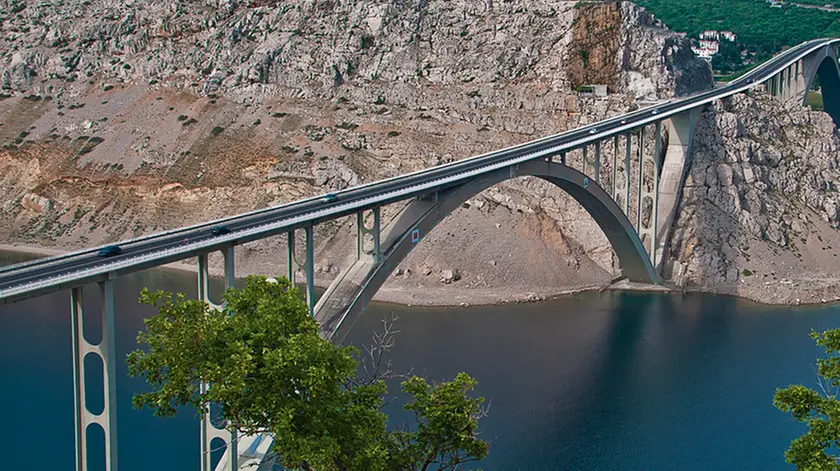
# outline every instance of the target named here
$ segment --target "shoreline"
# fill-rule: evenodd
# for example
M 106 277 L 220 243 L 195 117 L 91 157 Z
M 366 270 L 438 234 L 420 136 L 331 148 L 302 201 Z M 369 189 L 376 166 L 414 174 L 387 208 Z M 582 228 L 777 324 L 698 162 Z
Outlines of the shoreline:
M 562 290 L 527 292 L 518 295 L 500 296 L 497 289 L 466 289 L 445 285 L 437 288 L 419 287 L 415 289 L 393 286 L 383 286 L 372 300 L 378 303 L 411 307 L 444 308 L 486 306 L 494 306 L 542 301 L 594 291 L 602 292 L 606 290 L 640 292 L 659 292 L 671 294 L 683 294 L 690 293 L 732 297 L 737 300 L 750 302 L 763 306 L 788 307 L 794 308 L 825 307 L 839 303 L 840 299 L 829 299 L 818 302 L 802 302 L 798 299 L 794 302 L 769 302 L 729 292 L 711 290 L 701 286 L 689 286 L 681 287 L 673 285 L 659 286 L 630 282 L 623 278 L 601 286 L 596 285 Z M 70 253 L 67 251 L 51 248 L 19 244 L 0 244 L 0 252 L 43 257 L 57 256 Z M 191 273 L 198 273 L 197 265 L 179 261 L 153 268 Z M 316 283 L 317 288 L 326 289 L 330 283 Z M 211 270 L 211 276 L 216 277 L 220 276 Z M 431 290 L 435 296 L 429 296 Z

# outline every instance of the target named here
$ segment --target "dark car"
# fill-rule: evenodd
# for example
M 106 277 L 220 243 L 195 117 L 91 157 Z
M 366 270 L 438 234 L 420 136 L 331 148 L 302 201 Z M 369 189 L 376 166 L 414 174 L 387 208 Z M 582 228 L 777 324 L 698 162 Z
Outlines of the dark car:
M 115 256 L 121 254 L 122 250 L 119 246 L 115 245 L 107 246 L 99 250 L 98 255 L 100 257 L 110 257 Z
M 219 236 L 228 234 L 232 231 L 226 226 L 220 226 L 213 228 L 211 232 L 213 236 Z
M 332 193 L 328 193 L 321 198 L 322 202 L 326 203 L 330 203 L 337 200 L 338 198 L 337 194 Z

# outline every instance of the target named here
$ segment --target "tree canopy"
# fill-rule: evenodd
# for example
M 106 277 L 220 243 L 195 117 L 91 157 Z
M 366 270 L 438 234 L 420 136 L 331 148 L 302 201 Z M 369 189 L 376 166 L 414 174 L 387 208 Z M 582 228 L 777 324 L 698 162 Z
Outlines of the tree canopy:
M 416 423 L 389 431 L 382 408 L 386 402 L 387 386 L 377 373 L 364 378 L 359 373 L 358 350 L 352 347 L 340 347 L 320 338 L 318 324 L 311 318 L 298 290 L 285 279 L 270 283 L 265 277 L 251 276 L 242 289 L 229 289 L 224 295 L 224 308 L 219 311 L 202 302 L 174 293 L 142 291 L 141 302 L 156 307 L 158 314 L 144 321 L 147 329 L 137 336 L 142 347 L 128 355 L 129 375 L 145 377 L 152 391 L 134 394 L 133 403 L 136 408 L 148 407 L 159 417 L 173 416 L 182 406 L 191 406 L 202 412 L 209 403 L 219 403 L 228 428 L 246 434 L 270 432 L 275 438 L 274 449 L 286 469 L 351 470 L 399 470 L 456 469 L 460 464 L 481 459 L 488 454 L 487 444 L 478 437 L 478 421 L 485 413 L 483 397 L 469 397 L 477 382 L 463 372 L 452 381 L 433 385 L 415 375 L 402 382 L 402 391 L 411 398 L 404 407 L 414 415 Z
M 827 357 L 818 359 L 817 366 L 819 391 L 800 385 L 792 385 L 786 388 L 777 390 L 774 397 L 774 405 L 781 410 L 792 414 L 795 420 L 807 424 L 809 431 L 793 441 L 790 447 L 785 453 L 786 462 L 794 464 L 797 470 L 820 471 L 840 471 L 840 456 L 829 454 L 830 451 L 837 452 L 840 447 L 840 401 L 837 397 L 840 390 L 840 329 L 833 329 L 820 333 L 811 331 L 811 336 L 819 346 L 823 347 Z
M 660 19 L 672 30 L 685 32 L 695 37 L 705 30 L 729 30 L 738 34 L 738 42 L 748 46 L 761 55 L 777 53 L 783 46 L 793 46 L 808 40 L 825 37 L 837 37 L 840 33 L 840 13 L 787 5 L 782 8 L 774 8 L 764 0 L 639 0 L 636 2 Z M 833 2 L 819 0 L 823 4 Z

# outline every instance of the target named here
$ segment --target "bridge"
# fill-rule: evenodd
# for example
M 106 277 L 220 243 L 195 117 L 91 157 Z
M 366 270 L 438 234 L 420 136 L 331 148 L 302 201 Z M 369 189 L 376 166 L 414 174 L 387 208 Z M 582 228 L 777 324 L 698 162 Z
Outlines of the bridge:
M 108 258 L 98 257 L 99 247 L 0 268 L 0 305 L 60 290 L 70 290 L 73 342 L 77 471 L 87 470 L 87 428 L 95 423 L 105 431 L 106 470 L 117 471 L 116 362 L 114 344 L 114 280 L 119 276 L 185 259 L 197 257 L 199 298 L 210 303 L 208 255 L 221 250 L 224 257 L 225 286 L 234 286 L 234 246 L 281 234 L 287 234 L 288 276 L 293 280 L 302 273 L 309 310 L 321 325 L 323 336 L 340 344 L 368 302 L 402 260 L 437 224 L 471 197 L 500 182 L 524 176 L 538 177 L 566 191 L 590 214 L 604 232 L 619 259 L 622 275 L 633 282 L 660 284 L 663 260 L 691 154 L 694 126 L 703 106 L 758 87 L 779 100 L 795 100 L 804 104 L 809 87 L 818 76 L 823 89 L 825 109 L 837 124 L 840 120 L 840 70 L 838 66 L 837 39 L 816 39 L 787 50 L 724 86 L 635 111 L 563 133 L 486 154 L 320 196 L 205 223 L 120 242 L 121 253 Z M 314 226 L 325 221 L 356 215 L 356 256 L 315 304 Z M 208 411 L 201 422 L 202 471 L 210 471 L 210 440 L 220 437 L 230 445 L 218 469 L 238 470 L 242 464 L 259 462 L 270 437 L 236 437 L 212 424 Z M 102 299 L 103 338 L 98 345 L 87 342 L 83 330 L 82 285 L 97 283 Z M 105 408 L 100 414 L 92 414 L 85 403 L 85 357 L 90 353 L 103 359 Z M 408 203 L 383 227 L 381 207 L 399 202 Z M 303 260 L 297 257 L 298 234 L 303 236 Z M 224 225 L 230 232 L 212 230 Z

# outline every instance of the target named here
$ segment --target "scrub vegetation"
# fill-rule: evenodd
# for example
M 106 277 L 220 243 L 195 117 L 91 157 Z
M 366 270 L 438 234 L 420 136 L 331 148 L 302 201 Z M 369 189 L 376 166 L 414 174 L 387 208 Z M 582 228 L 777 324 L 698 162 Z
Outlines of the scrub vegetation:
M 840 442 L 840 401 L 837 396 L 840 392 L 840 329 L 833 329 L 820 333 L 812 330 L 811 335 L 818 345 L 824 349 L 826 357 L 817 360 L 818 390 L 799 385 L 792 385 L 783 389 L 777 389 L 774 398 L 774 405 L 782 411 L 791 413 L 794 419 L 807 425 L 809 431 L 793 441 L 790 447 L 785 453 L 786 461 L 801 471 L 809 470 L 840 470 L 840 456 L 831 453 L 837 453 Z
M 187 299 L 183 294 L 143 291 L 140 302 L 155 307 L 159 313 L 145 321 L 147 331 L 139 333 L 138 341 L 143 347 L 128 356 L 129 375 L 145 377 L 152 391 L 135 394 L 133 403 L 136 408 L 148 407 L 161 417 L 173 416 L 182 406 L 192 406 L 200 412 L 211 403 L 220 404 L 228 429 L 246 434 L 269 433 L 274 437 L 273 452 L 279 456 L 285 469 L 320 470 L 454 470 L 461 464 L 482 459 L 488 454 L 488 444 L 478 437 L 478 420 L 486 414 L 484 398 L 469 396 L 477 382 L 465 373 L 459 373 L 453 381 L 433 384 L 417 376 L 404 377 L 401 388 L 408 401 L 404 406 L 415 423 L 388 430 L 386 415 L 380 410 L 389 402 L 385 379 L 392 376 L 383 356 L 393 344 L 393 324 L 386 323 L 385 333 L 374 335 L 374 344 L 366 349 L 365 361 L 361 361 L 357 348 L 336 346 L 320 337 L 318 324 L 312 319 L 298 289 L 292 287 L 286 278 L 271 283 L 264 277 L 251 276 L 242 289 L 230 289 L 224 294 L 225 307 L 220 311 L 199 300 Z
M 705 30 L 729 30 L 738 34 L 738 41 L 760 55 L 772 55 L 785 46 L 793 46 L 808 40 L 824 37 L 840 37 L 840 13 L 816 9 L 804 8 L 787 5 L 782 8 L 774 8 L 764 0 L 639 0 L 635 3 L 640 4 L 675 31 L 687 32 L 689 36 L 696 37 Z M 830 3 L 819 0 L 820 4 Z

